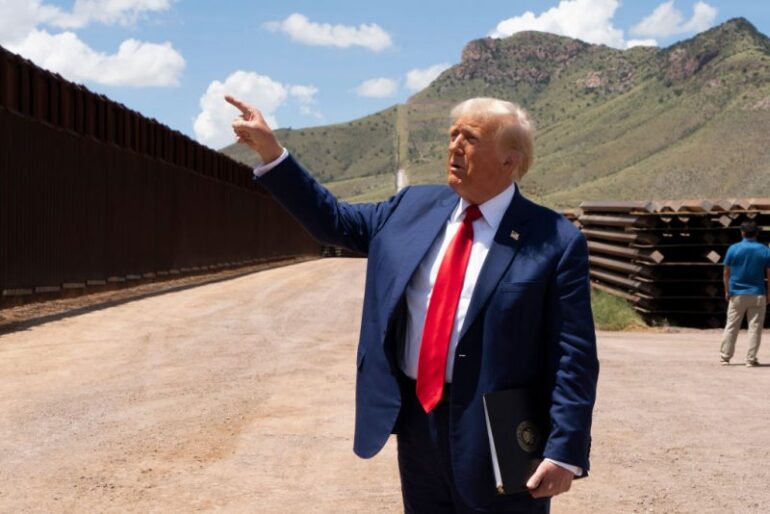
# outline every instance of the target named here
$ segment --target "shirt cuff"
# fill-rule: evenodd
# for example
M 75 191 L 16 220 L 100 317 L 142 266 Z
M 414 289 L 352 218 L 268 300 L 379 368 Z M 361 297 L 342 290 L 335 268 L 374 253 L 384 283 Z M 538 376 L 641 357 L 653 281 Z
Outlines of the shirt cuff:
M 577 477 L 583 476 L 583 471 L 581 467 L 576 466 L 564 463 L 550 458 L 544 459 L 555 464 L 573 473 Z
M 260 177 L 262 176 L 284 161 L 288 157 L 289 153 L 286 148 L 283 148 L 283 151 L 280 156 L 276 159 L 268 163 L 264 163 L 254 168 L 253 173 L 255 177 Z

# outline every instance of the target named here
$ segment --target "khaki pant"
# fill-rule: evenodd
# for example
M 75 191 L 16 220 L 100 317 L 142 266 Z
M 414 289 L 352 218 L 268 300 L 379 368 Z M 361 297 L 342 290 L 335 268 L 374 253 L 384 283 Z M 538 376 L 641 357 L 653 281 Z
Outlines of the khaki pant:
M 761 336 L 764 323 L 766 306 L 766 295 L 739 295 L 730 297 L 727 315 L 727 319 L 721 347 L 721 358 L 730 360 L 734 353 L 736 341 L 744 314 L 748 316 L 748 323 L 749 345 L 746 360 L 748 362 L 757 360 L 757 354 L 760 344 Z

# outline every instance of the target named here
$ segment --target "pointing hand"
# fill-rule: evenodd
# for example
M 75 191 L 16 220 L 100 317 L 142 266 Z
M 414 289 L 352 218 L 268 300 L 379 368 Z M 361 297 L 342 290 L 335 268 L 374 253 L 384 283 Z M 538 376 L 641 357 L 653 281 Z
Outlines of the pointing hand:
M 261 156 L 263 162 L 268 163 L 278 158 L 282 154 L 283 150 L 271 128 L 269 127 L 261 113 L 258 109 L 230 95 L 226 95 L 225 100 L 229 103 L 237 108 L 242 113 L 232 122 L 232 127 L 237 137 L 237 142 L 246 144 Z

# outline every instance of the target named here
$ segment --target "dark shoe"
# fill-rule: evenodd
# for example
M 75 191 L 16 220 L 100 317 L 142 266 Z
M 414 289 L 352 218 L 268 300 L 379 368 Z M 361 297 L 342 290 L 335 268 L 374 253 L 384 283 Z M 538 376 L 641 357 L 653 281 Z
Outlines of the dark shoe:
M 756 360 L 749 360 L 751 361 L 746 361 L 746 367 L 755 367 L 759 366 L 759 362 Z
M 730 359 L 728 358 L 721 357 L 720 359 L 720 363 L 722 366 L 726 366 L 730 364 Z

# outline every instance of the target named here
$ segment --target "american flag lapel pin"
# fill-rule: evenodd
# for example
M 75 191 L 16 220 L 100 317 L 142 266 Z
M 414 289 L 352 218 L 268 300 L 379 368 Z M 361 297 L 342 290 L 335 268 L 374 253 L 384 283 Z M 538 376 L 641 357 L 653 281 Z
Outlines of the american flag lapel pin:
M 514 230 L 510 232 L 510 238 L 514 240 L 514 241 L 518 241 L 520 236 L 520 234 Z

